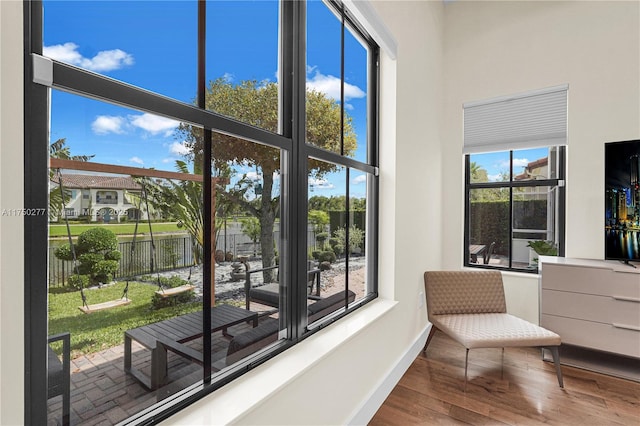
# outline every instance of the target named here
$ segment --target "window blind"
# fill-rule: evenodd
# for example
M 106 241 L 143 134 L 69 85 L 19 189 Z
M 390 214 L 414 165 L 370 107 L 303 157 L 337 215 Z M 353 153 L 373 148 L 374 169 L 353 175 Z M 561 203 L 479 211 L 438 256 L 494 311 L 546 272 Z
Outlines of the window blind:
M 470 153 L 499 151 L 513 149 L 522 149 L 567 144 L 567 98 L 568 84 L 534 91 L 464 104 L 464 153 Z

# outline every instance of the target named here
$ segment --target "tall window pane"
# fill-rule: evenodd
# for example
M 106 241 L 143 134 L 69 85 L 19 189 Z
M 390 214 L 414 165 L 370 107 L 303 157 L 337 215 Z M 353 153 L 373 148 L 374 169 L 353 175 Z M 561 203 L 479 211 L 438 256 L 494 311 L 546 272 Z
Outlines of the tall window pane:
M 70 355 L 71 418 L 73 425 L 98 419 L 109 424 L 126 419 L 132 413 L 140 411 L 202 379 L 202 366 L 161 343 L 161 337 L 193 349 L 202 333 L 202 306 L 203 282 L 198 273 L 202 263 L 202 161 L 185 155 L 185 146 L 175 141 L 180 122 L 53 90 L 52 95 L 50 155 L 52 167 L 50 171 L 49 283 L 48 335 L 69 333 L 71 353 L 66 355 L 60 342 L 52 343 L 51 361 Z M 61 397 L 48 400 L 50 421 L 60 419 L 62 407 Z M 171 173 L 175 171 L 174 178 L 148 177 L 147 173 Z M 56 160 L 68 160 L 61 167 Z
M 368 74 L 367 49 L 363 47 L 360 39 L 346 25 L 343 31 L 340 13 L 330 8 L 324 2 L 308 2 L 307 31 L 307 143 L 323 149 L 365 162 L 367 161 L 367 84 Z M 333 121 L 340 122 L 342 117 L 343 132 L 326 133 L 327 122 Z M 341 49 L 344 32 L 344 51 Z
M 509 266 L 509 247 L 510 243 L 509 224 L 509 190 L 504 188 L 495 189 L 470 189 L 469 232 L 469 263 L 474 264 L 480 264 L 492 266 Z M 489 258 L 489 249 L 493 243 L 493 252 Z
M 207 109 L 272 132 L 279 132 L 278 94 L 279 72 L 278 60 L 279 56 L 279 2 L 275 0 L 263 1 L 212 1 L 207 3 L 206 78 L 206 105 Z
M 44 56 L 125 82 L 190 104 L 196 96 L 197 48 L 197 0 L 171 1 L 68 1 L 46 0 L 44 4 Z

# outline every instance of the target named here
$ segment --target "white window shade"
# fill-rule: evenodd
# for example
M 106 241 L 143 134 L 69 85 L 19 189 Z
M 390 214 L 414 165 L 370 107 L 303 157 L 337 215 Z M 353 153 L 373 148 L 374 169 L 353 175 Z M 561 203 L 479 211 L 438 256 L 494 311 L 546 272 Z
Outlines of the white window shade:
M 532 148 L 547 146 L 567 144 L 567 94 L 568 86 L 564 85 L 521 94 L 464 104 L 464 153 L 485 152 Z

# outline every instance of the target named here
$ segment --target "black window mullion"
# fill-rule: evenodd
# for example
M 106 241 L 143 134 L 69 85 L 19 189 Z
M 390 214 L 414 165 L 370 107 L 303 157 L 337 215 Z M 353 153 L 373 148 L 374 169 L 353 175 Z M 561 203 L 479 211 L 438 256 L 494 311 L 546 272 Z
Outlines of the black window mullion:
M 24 383 L 24 414 L 25 424 L 47 424 L 47 377 L 48 295 L 42 284 L 48 281 L 47 261 L 48 253 L 47 245 L 41 243 L 48 238 L 47 215 L 24 216 L 24 300 L 25 360 Z M 37 189 L 48 187 L 48 95 L 48 88 L 42 86 L 31 84 L 32 68 L 30 52 L 41 53 L 43 46 L 42 30 L 43 24 L 42 3 L 38 1 L 24 1 L 24 18 L 24 114 L 25 120 L 24 133 L 24 208 L 29 209 L 48 209 L 48 193 Z
M 205 128 L 203 132 L 203 222 L 203 275 L 202 279 L 203 285 L 202 315 L 203 351 L 203 382 L 208 385 L 211 381 L 211 325 L 211 315 L 212 293 L 211 289 L 212 279 L 212 225 L 213 213 L 212 204 L 213 200 L 212 193 L 212 132 L 210 128 Z M 198 47 L 197 80 L 197 106 L 201 109 L 206 109 L 206 1 L 198 0 Z
M 78 94 L 109 103 L 168 117 L 176 120 L 213 129 L 225 134 L 268 145 L 278 148 L 290 149 L 291 140 L 283 136 L 219 114 L 215 112 L 179 101 L 100 75 L 53 60 L 53 87 L 65 91 Z
M 470 156 L 468 153 L 465 157 L 465 192 L 464 213 L 465 217 L 464 228 L 464 245 L 463 254 L 464 258 L 463 265 L 468 266 L 470 263 L 470 255 L 469 251 L 470 239 L 470 206 L 471 200 L 470 193 L 471 189 L 470 184 Z
M 509 188 L 509 227 L 508 231 L 509 239 L 509 260 L 508 264 L 510 269 L 513 268 L 513 211 L 513 183 L 514 179 L 513 166 L 513 150 L 511 150 L 509 154 L 510 171 L 509 181 L 511 184 Z

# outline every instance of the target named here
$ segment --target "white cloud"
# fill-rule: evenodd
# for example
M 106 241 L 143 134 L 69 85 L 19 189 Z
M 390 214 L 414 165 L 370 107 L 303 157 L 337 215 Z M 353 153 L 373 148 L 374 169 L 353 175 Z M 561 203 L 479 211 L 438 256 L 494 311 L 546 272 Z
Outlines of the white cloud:
M 366 183 L 367 177 L 366 175 L 358 175 L 358 176 L 353 179 L 352 178 L 352 183 L 355 184 L 359 184 Z
M 173 142 L 169 147 L 169 152 L 173 155 L 182 156 L 187 155 L 190 151 L 187 147 L 184 142 Z
M 129 161 L 136 164 L 143 165 L 144 163 L 144 161 L 140 158 L 136 156 L 135 156 L 131 158 L 130 157 Z
M 312 77 L 307 79 L 306 85 L 307 89 L 314 90 L 325 94 L 329 97 L 335 100 L 340 100 L 341 81 L 338 77 L 330 75 L 324 75 L 315 69 L 315 75 Z M 345 82 L 344 89 L 345 102 L 354 99 L 362 98 L 366 96 L 366 93 L 358 87 L 354 85 Z M 308 68 L 309 73 L 316 68 Z
M 179 126 L 180 122 L 167 118 L 147 113 L 135 116 L 128 116 L 131 124 L 148 132 L 154 135 L 160 133 L 164 133 L 165 136 L 170 136 L 175 128 Z
M 325 179 L 318 179 L 310 177 L 309 180 L 309 187 L 310 185 L 312 189 L 332 189 L 336 187 L 332 184 L 332 183 Z
M 254 171 L 251 171 L 246 173 L 246 178 L 249 180 L 255 181 L 258 180 L 262 180 L 262 175 L 261 175 Z
M 525 167 L 531 162 L 527 159 L 515 159 L 514 157 L 513 162 L 513 164 L 514 168 L 519 167 Z
M 118 49 L 100 51 L 92 58 L 84 57 L 78 50 L 79 46 L 72 42 L 67 43 L 43 47 L 43 52 L 44 56 L 86 69 L 91 71 L 102 72 L 110 71 L 133 65 L 134 59 L 132 55 L 122 50 Z
M 91 125 L 92 130 L 97 134 L 102 135 L 112 133 L 120 134 L 124 133 L 124 126 L 127 124 L 123 117 L 115 116 L 110 116 L 102 115 L 97 117 Z
M 488 175 L 488 179 L 491 183 L 492 182 L 502 181 L 502 174 L 496 174 L 494 175 Z

